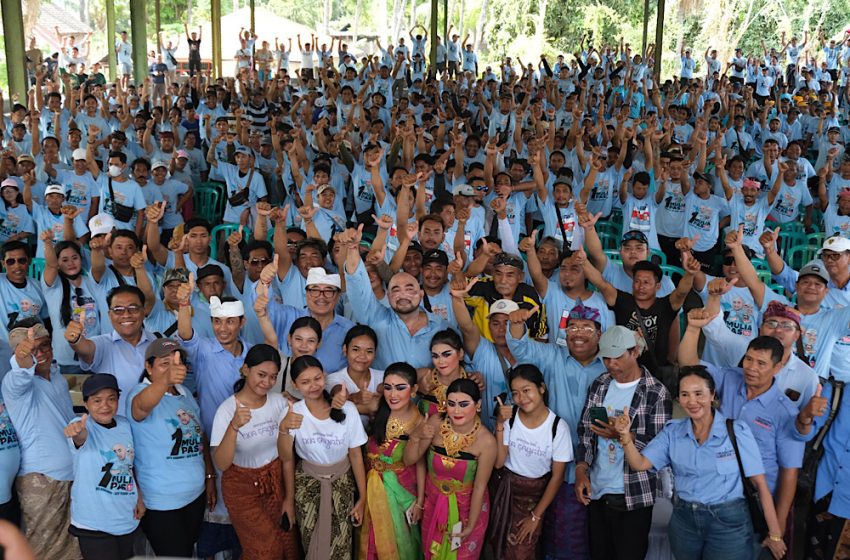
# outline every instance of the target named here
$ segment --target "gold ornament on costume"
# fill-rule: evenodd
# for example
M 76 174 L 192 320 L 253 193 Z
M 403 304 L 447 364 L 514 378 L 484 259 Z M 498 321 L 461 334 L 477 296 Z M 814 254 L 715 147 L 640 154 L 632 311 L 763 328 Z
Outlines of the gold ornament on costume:
M 481 424 L 479 418 L 476 417 L 471 431 L 466 434 L 460 434 L 454 430 L 449 419 L 445 419 L 441 424 L 440 429 L 440 434 L 442 438 L 444 447 L 448 456 L 453 457 L 457 455 L 461 450 L 470 445 L 475 441 L 476 436 Z
M 431 395 L 435 398 L 438 410 L 441 414 L 446 411 L 446 393 L 448 386 L 442 384 L 439 380 L 437 369 L 435 367 L 432 371 L 431 382 Z M 460 368 L 460 374 L 458 379 L 467 379 L 468 376 L 464 368 Z
M 386 426 L 386 437 L 385 444 L 389 444 L 393 440 L 398 439 L 402 436 L 409 433 L 420 418 L 417 410 L 413 416 L 407 420 L 403 420 L 397 417 L 390 417 Z

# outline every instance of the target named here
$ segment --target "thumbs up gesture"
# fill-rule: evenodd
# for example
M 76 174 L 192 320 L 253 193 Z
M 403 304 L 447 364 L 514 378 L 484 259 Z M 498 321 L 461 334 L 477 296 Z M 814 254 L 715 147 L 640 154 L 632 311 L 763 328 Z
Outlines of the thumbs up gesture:
M 339 391 L 332 397 L 331 407 L 337 409 L 342 409 L 349 396 L 349 392 L 346 385 L 342 384 Z
M 828 406 L 827 399 L 822 396 L 822 385 L 819 384 L 814 395 L 811 398 L 804 408 L 799 413 L 800 422 L 803 424 L 808 424 L 812 422 L 815 417 L 819 417 L 824 415 Z
M 250 408 L 241 403 L 237 398 L 236 401 L 236 407 L 231 422 L 231 426 L 238 431 L 243 426 L 249 422 L 252 416 Z
M 15 347 L 15 357 L 19 367 L 26 368 L 32 367 L 34 360 L 33 354 L 35 346 L 35 337 L 33 328 L 29 328 L 27 332 L 28 336 Z
M 496 397 L 497 404 L 496 419 L 497 423 L 502 424 L 510 420 L 513 412 L 513 406 L 504 404 L 501 396 Z
M 84 308 L 81 312 L 77 321 L 70 321 L 66 327 L 64 336 L 66 341 L 70 344 L 76 344 L 85 334 L 86 312 Z
M 189 275 L 189 282 L 179 285 L 177 292 L 176 297 L 179 303 L 183 303 L 184 304 L 189 302 L 195 287 L 194 273 L 190 272 Z
M 176 351 L 173 355 L 172 362 L 169 368 L 167 379 L 169 386 L 181 384 L 185 380 L 187 371 L 185 364 L 182 364 L 181 355 L 181 351 Z
M 86 423 L 88 418 L 88 414 L 83 414 L 79 421 L 71 422 L 64 430 L 64 436 L 74 439 L 75 443 L 78 443 L 78 439 L 85 440 L 87 434 Z

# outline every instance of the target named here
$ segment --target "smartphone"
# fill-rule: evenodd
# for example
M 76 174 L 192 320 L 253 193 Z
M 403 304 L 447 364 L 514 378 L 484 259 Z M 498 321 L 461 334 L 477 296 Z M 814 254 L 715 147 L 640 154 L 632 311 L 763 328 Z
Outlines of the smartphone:
M 595 406 L 590 408 L 589 414 L 592 425 L 598 425 L 599 422 L 606 424 L 610 421 L 609 420 L 606 408 L 601 406 Z
M 288 532 L 289 532 L 291 528 L 291 524 L 289 519 L 287 513 L 284 513 L 281 519 L 280 526 L 283 531 Z
M 451 551 L 459 550 L 461 543 L 461 538 L 454 535 L 451 539 Z M 462 522 L 457 522 L 452 528 L 452 534 L 459 533 L 463 530 Z

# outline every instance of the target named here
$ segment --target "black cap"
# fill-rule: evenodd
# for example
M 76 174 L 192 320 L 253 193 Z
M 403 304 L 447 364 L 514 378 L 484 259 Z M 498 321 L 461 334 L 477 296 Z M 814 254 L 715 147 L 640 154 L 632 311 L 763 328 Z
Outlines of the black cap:
M 209 264 L 197 270 L 197 280 L 198 282 L 204 278 L 211 276 L 219 276 L 224 278 L 224 273 L 220 266 L 213 264 Z
M 82 389 L 82 395 L 84 401 L 101 390 L 104 389 L 113 389 L 120 394 L 120 391 L 117 380 L 113 374 L 96 373 L 91 375 L 83 382 Z
M 413 251 L 419 252 L 420 254 L 424 254 L 424 251 L 421 245 L 418 241 L 411 241 L 409 246 L 408 248 L 408 252 Z
M 628 241 L 635 240 L 639 241 L 644 244 L 649 245 L 647 237 L 643 232 L 636 230 L 628 230 L 623 236 L 621 243 L 621 245 Z
M 443 266 L 448 266 L 449 262 L 447 254 L 443 251 L 439 249 L 433 249 L 424 254 L 422 261 L 422 266 L 433 263 L 436 263 Z

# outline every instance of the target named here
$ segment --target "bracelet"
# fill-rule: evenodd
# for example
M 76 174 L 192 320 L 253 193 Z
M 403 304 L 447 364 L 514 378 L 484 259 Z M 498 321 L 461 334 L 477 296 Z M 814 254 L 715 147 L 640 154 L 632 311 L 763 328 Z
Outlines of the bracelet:
M 413 506 L 418 509 L 420 510 L 424 510 L 424 506 L 423 506 L 418 503 L 414 503 Z
M 536 516 L 533 510 L 530 513 L 532 521 L 532 522 L 536 523 L 540 521 L 541 519 L 541 518 Z
M 803 422 L 798 416 L 797 421 L 801 426 L 807 426 L 812 425 L 814 420 L 813 418 L 808 421 L 809 422 Z
M 233 429 L 234 431 L 239 432 L 239 429 L 232 424 L 232 420 L 230 424 L 229 422 L 229 427 Z
M 775 542 L 779 542 L 783 541 L 783 540 L 782 536 L 770 535 L 768 537 L 770 541 Z
M 207 475 L 205 477 L 207 481 L 208 480 L 215 479 L 216 477 L 217 476 L 213 473 L 209 474 L 205 474 Z
M 69 344 L 73 345 L 78 343 L 80 340 L 82 336 L 82 334 L 79 334 L 74 341 L 69 341 Z

